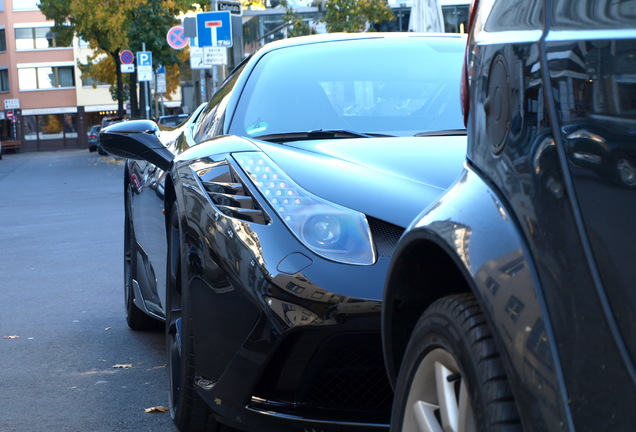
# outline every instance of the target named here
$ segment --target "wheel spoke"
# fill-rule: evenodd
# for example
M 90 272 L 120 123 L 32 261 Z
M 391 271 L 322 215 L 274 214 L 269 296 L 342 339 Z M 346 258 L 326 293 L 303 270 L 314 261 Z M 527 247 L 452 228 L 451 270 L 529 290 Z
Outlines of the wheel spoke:
M 438 399 L 443 430 L 446 432 L 458 432 L 458 401 L 455 389 L 455 382 L 447 378 L 455 373 L 439 362 L 435 362 L 435 376 Z
M 438 406 L 422 401 L 418 401 L 413 404 L 412 408 L 416 426 L 417 428 L 417 432 L 444 432 L 440 426 L 435 413 L 439 408 Z
M 460 386 L 459 395 L 459 405 L 458 432 L 475 432 L 476 428 L 472 406 L 470 400 L 470 395 L 463 379 Z

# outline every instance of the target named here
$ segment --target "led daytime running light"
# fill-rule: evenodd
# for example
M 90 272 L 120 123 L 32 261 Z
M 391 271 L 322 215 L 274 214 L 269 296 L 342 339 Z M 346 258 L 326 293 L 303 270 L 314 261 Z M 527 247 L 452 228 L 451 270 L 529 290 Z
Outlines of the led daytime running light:
M 239 164 L 272 207 L 296 237 L 309 248 L 323 257 L 348 264 L 369 265 L 375 263 L 375 255 L 369 227 L 365 215 L 325 200 L 310 193 L 297 184 L 265 154 L 260 152 L 233 153 L 234 158 Z

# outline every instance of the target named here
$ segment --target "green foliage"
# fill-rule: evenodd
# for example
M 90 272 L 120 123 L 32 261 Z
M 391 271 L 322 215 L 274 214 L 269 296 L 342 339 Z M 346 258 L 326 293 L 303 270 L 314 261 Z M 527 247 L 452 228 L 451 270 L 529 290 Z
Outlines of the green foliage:
M 294 37 L 308 35 L 314 33 L 310 27 L 303 19 L 301 15 L 293 10 L 289 5 L 287 1 L 283 0 L 280 4 L 285 8 L 285 13 L 283 16 L 283 22 L 288 24 L 288 31 L 287 33 L 288 37 Z
M 376 23 L 383 21 L 389 21 L 395 18 L 390 8 L 385 0 L 328 0 L 324 3 L 325 15 L 324 20 L 328 32 L 360 32 L 364 30 L 367 23 L 372 27 Z
M 122 90 L 122 96 L 124 100 L 129 100 L 130 96 L 129 91 L 129 85 L 125 84 Z M 117 91 L 116 87 L 110 86 L 109 91 L 113 100 L 117 100 Z
M 162 65 L 175 64 L 179 63 L 178 52 L 167 45 L 166 39 L 166 35 L 169 29 L 174 26 L 180 24 L 176 17 L 179 12 L 177 8 L 168 9 L 165 1 L 161 0 L 146 0 L 146 4 L 140 4 L 136 9 L 132 11 L 132 21 L 128 34 L 130 42 L 129 47 L 133 52 L 142 51 L 142 43 L 145 43 L 146 50 L 153 52 L 153 63 L 156 65 Z

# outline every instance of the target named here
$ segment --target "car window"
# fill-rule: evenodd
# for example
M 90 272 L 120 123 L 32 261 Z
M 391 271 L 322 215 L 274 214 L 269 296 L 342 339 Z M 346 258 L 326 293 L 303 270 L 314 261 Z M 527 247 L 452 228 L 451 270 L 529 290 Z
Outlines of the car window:
M 628 28 L 632 30 L 636 19 L 636 0 L 621 0 L 617 1 L 597 0 L 553 0 L 552 5 L 553 11 L 551 15 L 552 19 L 552 24 L 551 29 L 556 30 L 589 29 L 605 29 Z
M 188 117 L 188 115 L 184 114 L 176 114 L 178 115 L 162 116 L 160 117 L 158 123 L 164 125 L 168 127 L 176 127 L 183 123 Z
M 224 112 L 231 92 L 240 74 L 240 70 L 237 70 L 234 74 L 230 76 L 214 95 L 208 105 L 201 114 L 194 129 L 193 134 L 194 141 L 197 143 L 207 140 L 221 133 L 222 133 L 222 125 L 224 116 Z
M 492 8 L 483 29 L 489 32 L 536 30 L 543 29 L 543 0 L 507 0 L 494 2 Z
M 255 137 L 268 134 L 310 131 L 320 129 L 344 129 L 367 133 L 408 136 L 431 130 L 464 128 L 459 102 L 459 79 L 465 40 L 460 37 L 436 43 L 416 37 L 396 41 L 388 39 L 370 44 L 355 40 L 326 44 L 303 45 L 276 50 L 266 54 L 255 67 L 243 92 L 230 128 L 232 134 Z

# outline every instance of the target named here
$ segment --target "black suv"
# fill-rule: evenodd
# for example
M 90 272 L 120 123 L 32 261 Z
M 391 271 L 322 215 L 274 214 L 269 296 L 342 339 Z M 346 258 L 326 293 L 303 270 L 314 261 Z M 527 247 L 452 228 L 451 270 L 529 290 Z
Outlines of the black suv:
M 466 165 L 455 185 L 416 220 L 402 238 L 393 259 L 386 286 L 383 316 L 383 336 L 388 370 L 396 391 L 391 430 L 446 430 L 513 431 L 630 431 L 636 428 L 636 106 L 636 0 L 483 0 L 474 2 L 470 20 L 463 89 L 465 119 L 469 136 Z

